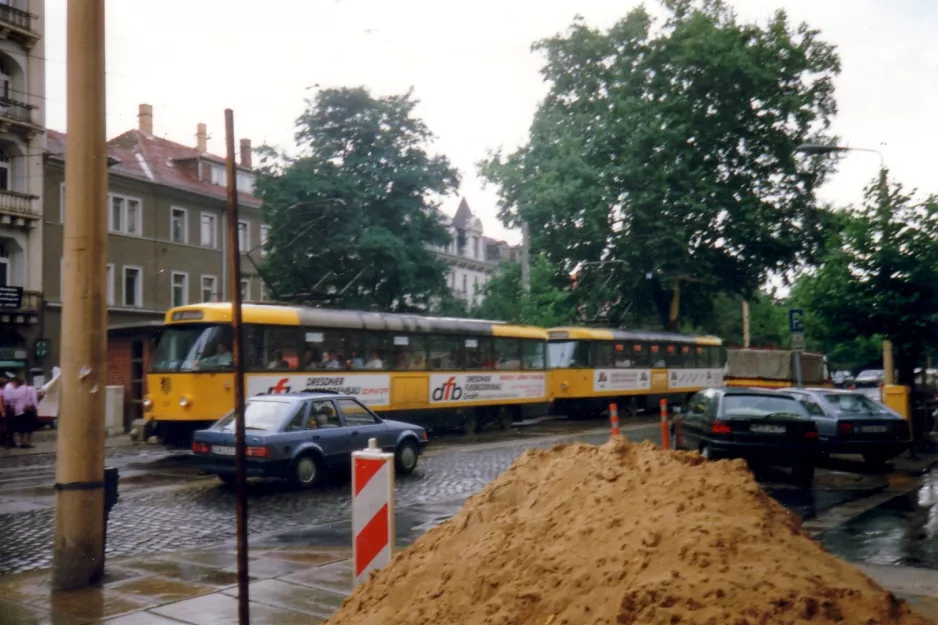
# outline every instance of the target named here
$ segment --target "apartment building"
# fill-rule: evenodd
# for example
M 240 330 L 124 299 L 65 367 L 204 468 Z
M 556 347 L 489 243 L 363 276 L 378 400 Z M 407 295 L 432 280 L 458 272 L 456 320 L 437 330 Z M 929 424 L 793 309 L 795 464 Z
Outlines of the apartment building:
M 520 246 L 511 246 L 505 242 L 484 236 L 483 224 L 474 214 L 466 201 L 463 197 L 453 217 L 449 218 L 441 213 L 441 218 L 450 232 L 451 240 L 449 246 L 432 248 L 438 257 L 450 266 L 447 278 L 447 282 L 453 294 L 471 305 L 479 304 L 485 286 L 502 262 L 518 262 L 520 258 Z
M 137 408 L 144 393 L 143 380 L 153 339 L 168 308 L 192 303 L 227 300 L 226 227 L 227 175 L 224 158 L 208 153 L 206 124 L 197 124 L 195 145 L 184 145 L 154 135 L 153 108 L 147 104 L 139 105 L 138 127 L 109 140 L 108 248 L 107 289 L 109 340 L 109 383 L 125 386 L 128 422 L 136 417 Z M 42 363 L 45 370 L 57 365 L 61 351 L 61 301 L 64 275 L 62 258 L 65 215 L 65 134 L 48 130 L 45 186 L 43 254 L 45 311 L 43 317 L 44 335 L 51 340 L 51 350 Z M 249 139 L 242 140 L 237 172 L 239 193 L 239 246 L 243 253 L 250 252 L 257 261 L 266 235 L 258 200 L 253 194 L 252 147 Z M 245 301 L 259 301 L 267 298 L 260 280 L 247 258 L 242 257 L 241 292 Z
M 43 155 L 45 116 L 45 83 L 44 0 L 0 0 L 0 371 L 22 371 L 33 364 L 37 340 L 41 338 L 42 286 L 42 249 Z

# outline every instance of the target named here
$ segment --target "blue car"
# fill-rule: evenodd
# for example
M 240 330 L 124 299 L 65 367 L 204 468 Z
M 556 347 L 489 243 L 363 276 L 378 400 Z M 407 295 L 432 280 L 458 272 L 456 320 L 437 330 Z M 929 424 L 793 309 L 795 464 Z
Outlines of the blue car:
M 303 488 L 317 485 L 329 469 L 349 465 L 352 451 L 367 448 L 369 439 L 374 438 L 383 451 L 395 454 L 396 471 L 400 474 L 410 474 L 416 469 L 418 458 L 429 440 L 424 428 L 406 423 L 382 419 L 352 396 L 320 392 L 256 396 L 247 400 L 245 410 L 246 473 L 250 477 L 265 477 L 286 478 Z M 235 420 L 233 411 L 208 429 L 195 432 L 192 445 L 197 464 L 203 471 L 217 475 L 225 484 L 233 484 L 235 477 Z
M 908 449 L 910 444 L 908 423 L 902 416 L 880 403 L 871 399 L 863 392 L 827 389 L 802 389 L 790 388 L 783 391 L 796 398 L 815 422 L 819 433 L 818 449 L 821 454 L 861 454 L 869 464 L 882 464 Z

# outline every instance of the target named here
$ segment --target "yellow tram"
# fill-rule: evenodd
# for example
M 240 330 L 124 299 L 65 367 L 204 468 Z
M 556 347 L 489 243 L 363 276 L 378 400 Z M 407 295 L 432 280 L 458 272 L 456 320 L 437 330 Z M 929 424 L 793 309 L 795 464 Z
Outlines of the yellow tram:
M 710 336 L 696 336 L 680 334 L 576 327 L 562 327 L 548 329 L 548 347 L 550 374 L 549 395 L 553 398 L 555 412 L 573 417 L 599 415 L 613 402 L 619 402 L 622 408 L 637 410 L 655 406 L 660 398 L 668 398 L 669 402 L 685 403 L 689 395 L 703 388 L 722 385 L 726 358 L 721 339 Z
M 451 426 L 472 431 L 493 420 L 506 426 L 511 420 L 548 412 L 547 332 L 540 328 L 474 320 L 273 305 L 243 305 L 245 382 L 246 396 L 306 390 L 328 390 L 353 395 L 381 415 L 420 423 L 428 427 Z M 169 440 L 184 440 L 192 431 L 214 422 L 233 408 L 231 303 L 210 303 L 173 308 L 166 313 L 164 330 L 152 357 L 144 403 L 145 432 Z

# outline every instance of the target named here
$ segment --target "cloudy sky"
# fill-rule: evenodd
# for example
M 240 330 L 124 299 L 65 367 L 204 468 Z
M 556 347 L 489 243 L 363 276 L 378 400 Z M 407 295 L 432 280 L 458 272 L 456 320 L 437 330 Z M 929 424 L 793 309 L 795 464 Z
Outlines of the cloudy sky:
M 628 0 L 479 0 L 464 4 L 425 0 L 170 0 L 109 0 L 107 4 L 108 136 L 135 126 L 138 103 L 153 104 L 155 133 L 194 146 L 197 122 L 208 124 L 211 151 L 224 153 L 224 108 L 234 108 L 237 135 L 262 143 L 292 146 L 293 124 L 313 86 L 365 85 L 379 95 L 402 92 L 412 86 L 421 102 L 418 112 L 438 137 L 435 149 L 448 155 L 463 174 L 462 192 L 491 235 L 517 242 L 519 234 L 505 231 L 496 220 L 495 193 L 476 178 L 474 164 L 492 148 L 512 148 L 524 140 L 536 105 L 546 91 L 538 72 L 542 60 L 530 51 L 531 42 L 564 29 L 578 12 L 592 25 L 609 26 L 639 2 Z M 881 149 L 893 176 L 926 192 L 938 191 L 932 172 L 938 139 L 934 110 L 938 95 L 938 41 L 934 37 L 938 3 L 931 0 L 736 0 L 732 2 L 743 19 L 764 21 L 779 7 L 787 9 L 793 21 L 806 21 L 839 47 L 843 65 L 837 93 L 840 109 L 835 129 L 847 145 Z M 46 0 L 48 126 L 61 130 L 65 128 L 65 0 Z M 826 199 L 846 204 L 859 201 L 863 185 L 877 174 L 877 156 L 859 153 L 845 158 L 838 174 L 822 192 Z M 459 200 L 453 197 L 444 208 L 453 213 Z

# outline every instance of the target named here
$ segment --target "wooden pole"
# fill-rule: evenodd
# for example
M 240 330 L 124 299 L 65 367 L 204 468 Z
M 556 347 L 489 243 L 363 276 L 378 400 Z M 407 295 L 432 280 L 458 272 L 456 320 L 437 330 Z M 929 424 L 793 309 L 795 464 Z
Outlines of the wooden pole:
M 742 316 L 743 338 L 743 348 L 750 348 L 750 325 L 749 304 L 747 300 L 742 300 Z
M 68 140 L 66 150 L 63 305 L 62 315 L 61 416 L 58 421 L 55 495 L 56 499 L 52 583 L 54 589 L 74 589 L 100 584 L 104 573 L 104 481 L 106 364 L 107 156 L 105 117 L 105 0 L 71 0 L 67 6 L 67 118 Z
M 240 258 L 242 251 L 239 246 L 238 229 L 238 202 L 233 111 L 226 108 L 225 114 L 227 153 L 227 226 L 229 281 L 232 310 L 232 350 L 234 370 L 233 390 L 234 394 L 236 426 L 236 525 L 237 551 L 238 601 L 239 625 L 249 624 L 248 546 L 247 541 L 247 525 L 248 515 L 246 493 L 245 455 L 246 451 L 244 414 L 245 406 L 242 319 L 240 279 Z

